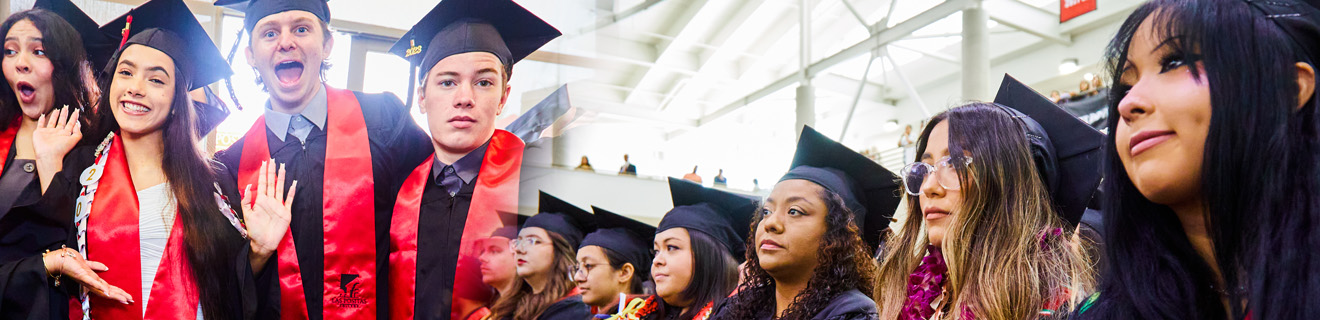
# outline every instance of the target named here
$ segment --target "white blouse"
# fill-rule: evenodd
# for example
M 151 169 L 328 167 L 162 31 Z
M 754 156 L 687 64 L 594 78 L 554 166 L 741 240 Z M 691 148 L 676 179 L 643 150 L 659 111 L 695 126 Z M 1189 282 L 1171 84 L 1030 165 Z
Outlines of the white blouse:
M 167 182 L 137 192 L 139 208 L 139 226 L 142 292 L 141 299 L 144 314 L 149 302 L 151 289 L 171 231 L 177 214 L 177 202 Z M 202 314 L 199 306 L 197 319 L 202 319 Z

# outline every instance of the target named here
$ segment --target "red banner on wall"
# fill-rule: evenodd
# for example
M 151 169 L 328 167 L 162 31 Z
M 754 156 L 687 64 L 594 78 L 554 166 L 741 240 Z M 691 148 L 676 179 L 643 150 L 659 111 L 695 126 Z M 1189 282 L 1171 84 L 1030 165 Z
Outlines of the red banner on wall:
M 1086 13 L 1091 12 L 1096 10 L 1096 4 L 1097 0 L 1060 0 L 1060 23 L 1064 22 Z

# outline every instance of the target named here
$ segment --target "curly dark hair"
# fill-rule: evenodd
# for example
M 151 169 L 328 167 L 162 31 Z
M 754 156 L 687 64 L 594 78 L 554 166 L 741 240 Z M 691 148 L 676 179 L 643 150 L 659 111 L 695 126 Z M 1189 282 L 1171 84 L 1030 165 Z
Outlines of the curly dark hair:
M 777 319 L 809 319 L 821 311 L 839 294 L 855 289 L 869 295 L 873 292 L 878 276 L 878 268 L 861 236 L 861 232 L 852 212 L 845 206 L 844 201 L 838 194 L 822 188 L 820 197 L 825 200 L 827 210 L 826 225 L 818 255 L 819 263 L 806 287 Z M 739 287 L 739 295 L 729 298 L 728 319 L 749 319 L 769 317 L 775 308 L 766 308 L 766 303 L 775 301 L 775 281 L 768 272 L 760 266 L 755 241 L 747 240 L 745 280 Z M 755 230 L 765 215 L 756 214 L 751 223 L 750 239 L 755 237 Z

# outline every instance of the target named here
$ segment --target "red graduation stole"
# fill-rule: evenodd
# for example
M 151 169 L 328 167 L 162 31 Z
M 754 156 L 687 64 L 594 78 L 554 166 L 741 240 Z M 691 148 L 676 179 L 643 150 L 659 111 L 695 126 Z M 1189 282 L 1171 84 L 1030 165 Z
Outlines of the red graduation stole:
M 519 176 L 524 144 L 518 137 L 504 130 L 496 130 L 490 141 L 475 183 L 473 196 L 464 225 L 459 246 L 459 257 L 475 256 L 475 241 L 488 238 L 494 230 L 503 226 L 497 211 L 516 212 Z M 418 227 L 422 195 L 432 168 L 434 159 L 434 154 L 418 166 L 403 183 L 396 201 L 391 222 L 389 260 L 390 310 L 391 320 L 414 319 L 416 291 L 416 268 Z M 465 290 L 481 290 L 485 288 L 472 288 L 454 287 L 453 296 L 464 295 Z M 465 273 L 456 269 L 456 277 Z M 439 250 L 443 248 L 427 248 L 427 250 Z
M 0 133 L 0 152 L 4 152 L 6 156 L 0 156 L 0 172 L 3 172 L 8 159 L 7 154 L 8 151 L 12 146 L 16 139 L 17 133 L 21 126 L 21 120 L 23 116 L 19 114 L 19 117 L 12 121 L 6 130 Z
M 361 106 L 352 91 L 327 87 L 327 142 L 323 191 L 323 228 L 324 236 L 323 309 L 323 319 L 358 319 L 376 315 L 376 272 L 374 186 L 369 140 Z M 284 237 L 277 249 L 277 259 L 280 290 L 281 319 L 309 319 L 298 259 L 290 230 Z M 261 116 L 244 137 L 245 143 L 241 155 L 238 186 L 258 183 L 258 171 L 262 162 L 270 159 L 264 116 Z M 356 275 L 352 278 L 346 278 L 341 284 L 341 275 Z
M 137 303 L 126 305 L 91 294 L 91 319 L 193 319 L 197 317 L 199 299 L 198 290 L 186 256 L 183 236 L 182 219 L 176 218 L 170 232 L 152 287 L 144 315 L 142 300 L 139 222 L 139 205 L 120 137 L 116 135 L 107 152 L 107 159 L 87 223 L 87 246 L 88 260 L 103 262 L 110 270 L 98 274 L 107 282 L 127 291 Z M 73 308 L 70 319 L 82 319 L 80 308 Z

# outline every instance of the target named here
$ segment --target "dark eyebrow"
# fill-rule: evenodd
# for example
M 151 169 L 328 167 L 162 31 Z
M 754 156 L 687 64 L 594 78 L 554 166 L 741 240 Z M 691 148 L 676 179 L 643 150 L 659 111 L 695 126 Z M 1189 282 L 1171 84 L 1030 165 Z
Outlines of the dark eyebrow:
M 154 66 L 150 68 L 148 68 L 148 71 L 158 71 L 164 73 L 167 77 L 171 77 L 168 71 L 164 68 L 159 66 Z
M 496 69 L 492 68 L 485 68 L 478 71 L 477 74 L 492 73 L 497 73 L 498 75 L 498 71 Z
M 926 152 L 922 154 L 921 160 L 926 160 L 935 158 L 928 152 Z
M 148 67 L 148 71 L 158 71 L 164 73 L 169 78 L 170 74 L 165 68 L 158 66 L 154 66 L 149 68 Z M 121 60 L 118 65 L 126 65 L 130 68 L 134 68 L 138 67 L 131 61 L 125 60 Z
M 31 41 L 40 42 L 44 42 L 42 37 L 29 37 L 28 40 Z M 8 42 L 9 41 L 16 41 L 20 39 L 16 37 L 6 37 L 4 41 Z
M 788 198 L 788 199 L 784 202 L 789 203 L 797 201 L 804 202 L 810 204 L 814 202 L 805 197 L 799 196 L 793 196 Z
M 1158 44 L 1152 49 L 1150 53 L 1153 54 L 1166 46 L 1179 44 L 1177 43 L 1182 40 L 1182 36 L 1177 36 L 1173 37 L 1169 37 L 1165 39 Z

